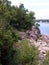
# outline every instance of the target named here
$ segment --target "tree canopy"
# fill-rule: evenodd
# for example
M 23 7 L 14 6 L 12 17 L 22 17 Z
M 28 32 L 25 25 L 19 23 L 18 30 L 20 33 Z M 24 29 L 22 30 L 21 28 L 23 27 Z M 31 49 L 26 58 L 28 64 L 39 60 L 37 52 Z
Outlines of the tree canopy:
M 24 30 L 31 29 L 32 25 L 34 25 L 35 21 L 34 23 L 35 16 L 34 18 L 34 12 L 30 11 L 30 12 L 26 9 L 25 8 L 23 4 L 20 4 L 18 8 L 18 6 L 13 6 L 9 5 L 12 3 L 10 1 L 6 0 L 1 0 L 3 1 L 0 0 L 0 20 L 2 20 L 4 19 L 5 20 L 9 21 L 6 23 L 10 23 L 8 24 L 14 27 L 19 30 Z M 2 19 L 2 18 L 3 18 L 3 19 Z
M 18 8 L 18 6 L 11 6 L 11 2 L 7 0 L 0 0 L 0 65 L 17 65 L 15 64 L 19 65 L 19 61 L 22 65 L 26 64 L 25 65 L 27 64 L 30 65 L 29 63 L 31 63 L 35 65 L 33 60 L 36 59 L 35 63 L 37 60 L 38 52 L 36 52 L 33 51 L 32 53 L 32 50 L 38 51 L 35 49 L 37 48 L 32 48 L 28 46 L 28 45 L 25 41 L 23 45 L 23 43 L 22 41 L 19 45 L 20 45 L 20 47 L 18 46 L 17 46 L 15 50 L 14 43 L 16 47 L 18 40 L 20 39 L 20 35 L 17 33 L 17 29 L 19 31 L 25 31 L 29 29 L 31 29 L 32 25 L 34 25 L 35 24 L 34 19 L 35 19 L 34 14 L 34 12 L 30 11 L 30 12 L 26 9 L 25 8 L 23 4 L 20 4 Z M 34 56 L 32 59 L 32 54 Z M 36 53 L 37 53 L 37 57 L 36 54 Z M 19 48 L 21 47 L 21 49 Z M 35 53 L 35 57 L 34 55 Z M 25 44 L 26 43 L 26 46 Z

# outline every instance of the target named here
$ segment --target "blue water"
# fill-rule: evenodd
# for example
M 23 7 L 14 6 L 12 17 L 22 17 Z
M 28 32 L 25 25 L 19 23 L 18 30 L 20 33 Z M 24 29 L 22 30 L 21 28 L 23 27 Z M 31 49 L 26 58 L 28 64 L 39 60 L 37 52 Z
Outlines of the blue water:
M 40 24 L 39 28 L 41 32 L 41 34 L 44 34 L 49 35 L 49 23 L 47 22 L 40 22 L 37 24 Z

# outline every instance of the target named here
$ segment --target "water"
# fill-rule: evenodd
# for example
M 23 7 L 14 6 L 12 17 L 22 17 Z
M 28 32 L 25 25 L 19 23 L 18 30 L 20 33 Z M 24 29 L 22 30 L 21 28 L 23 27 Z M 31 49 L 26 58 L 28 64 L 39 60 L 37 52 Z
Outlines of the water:
M 47 22 L 41 22 L 37 23 L 40 24 L 39 28 L 41 32 L 41 34 L 49 35 L 49 23 Z

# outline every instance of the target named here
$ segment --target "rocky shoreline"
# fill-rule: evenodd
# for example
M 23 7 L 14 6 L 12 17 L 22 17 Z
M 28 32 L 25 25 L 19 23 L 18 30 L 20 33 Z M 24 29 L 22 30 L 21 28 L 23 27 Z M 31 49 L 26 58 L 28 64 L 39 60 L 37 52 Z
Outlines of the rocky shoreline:
M 38 60 L 39 64 L 40 65 L 42 65 L 42 61 L 43 62 L 46 55 L 47 51 L 49 51 L 49 36 L 45 35 L 41 35 L 40 31 L 37 27 L 33 26 L 32 25 L 32 29 L 22 33 L 22 37 L 21 38 L 23 39 L 28 38 L 30 42 L 30 45 L 33 45 L 34 43 L 35 47 L 38 47 L 39 53 L 39 62 Z
M 33 25 L 31 30 L 27 30 L 26 32 L 21 32 L 20 35 L 21 33 L 21 38 L 22 40 L 27 38 L 32 39 L 34 39 L 36 42 L 37 40 L 41 34 L 39 29 L 36 27 L 34 26 Z
M 40 65 L 42 65 L 42 61 L 43 62 L 47 52 L 49 51 L 49 43 L 47 43 L 41 40 L 36 41 L 32 39 L 30 39 L 30 44 L 33 45 L 34 43 L 35 47 L 38 47 L 39 53 L 39 62 L 38 60 L 39 64 Z
M 49 50 L 49 36 L 45 35 L 41 35 L 41 33 L 37 34 L 38 38 L 36 42 L 34 38 L 34 41 L 32 37 L 32 39 L 30 39 L 30 43 L 36 45 L 34 46 L 38 47 L 39 53 L 39 62 L 38 60 L 39 64 L 40 65 L 42 65 L 42 61 L 43 62 L 46 55 Z M 41 31 L 39 30 L 38 28 L 39 32 Z

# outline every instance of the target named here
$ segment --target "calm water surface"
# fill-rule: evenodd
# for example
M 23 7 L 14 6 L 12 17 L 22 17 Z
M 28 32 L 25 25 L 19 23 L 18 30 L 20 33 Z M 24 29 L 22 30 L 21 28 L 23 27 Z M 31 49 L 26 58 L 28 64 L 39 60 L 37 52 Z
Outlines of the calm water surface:
M 44 34 L 49 35 L 49 23 L 47 22 L 39 22 L 40 25 L 39 28 L 41 32 L 41 34 Z

